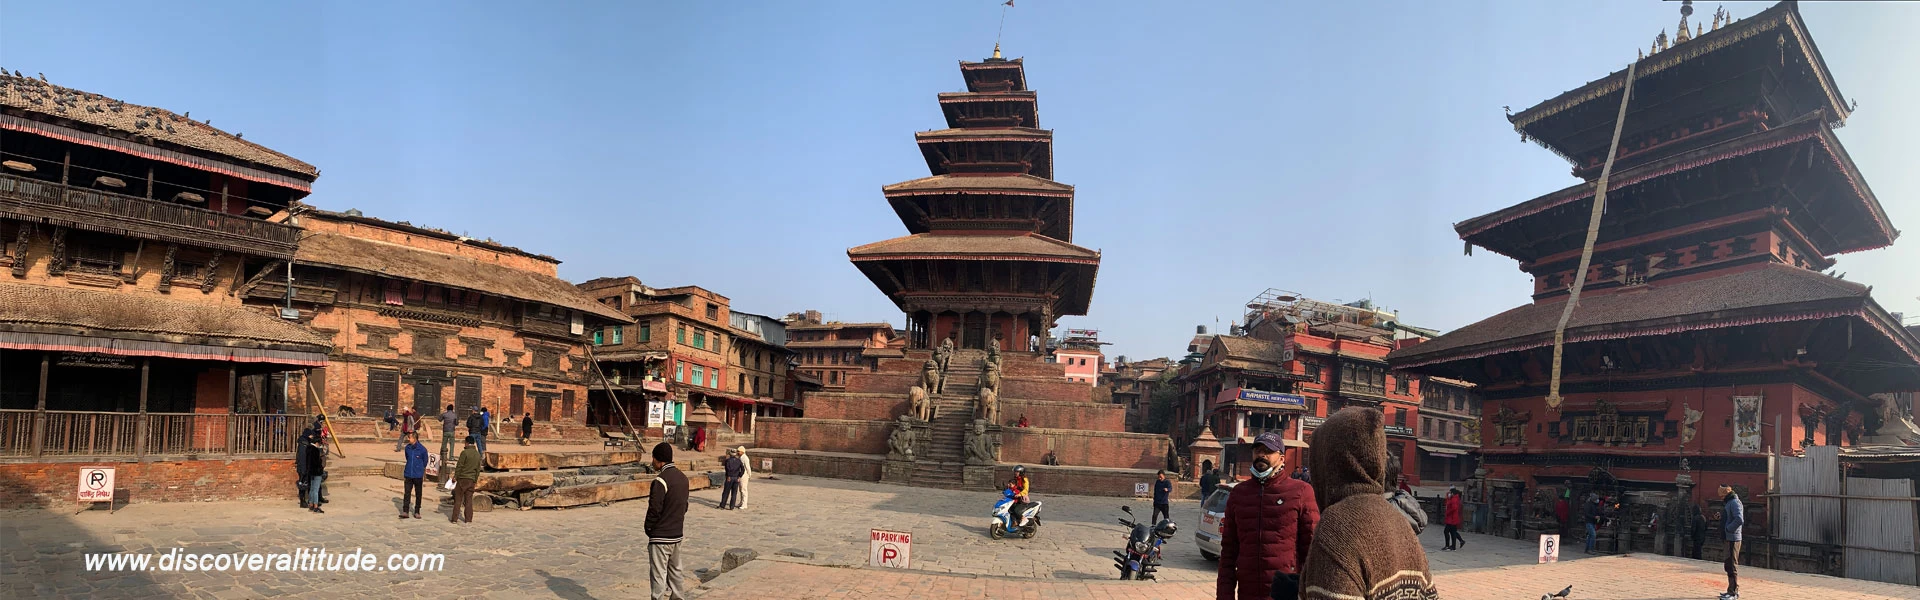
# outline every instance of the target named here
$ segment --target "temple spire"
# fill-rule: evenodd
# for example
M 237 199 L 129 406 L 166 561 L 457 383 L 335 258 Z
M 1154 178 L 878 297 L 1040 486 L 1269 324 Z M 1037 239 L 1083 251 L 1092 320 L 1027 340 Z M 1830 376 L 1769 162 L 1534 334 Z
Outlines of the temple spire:
M 993 53 L 991 58 L 996 59 L 1001 59 L 1002 57 L 1000 45 L 997 41 L 994 47 Z

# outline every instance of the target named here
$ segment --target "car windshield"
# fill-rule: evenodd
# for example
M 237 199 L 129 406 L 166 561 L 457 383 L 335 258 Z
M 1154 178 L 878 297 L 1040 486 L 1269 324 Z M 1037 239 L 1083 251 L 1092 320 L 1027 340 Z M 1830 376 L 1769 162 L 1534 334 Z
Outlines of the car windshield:
M 1217 490 L 1204 502 L 1203 507 L 1204 511 L 1217 513 L 1224 512 L 1227 501 L 1229 490 L 1224 489 Z

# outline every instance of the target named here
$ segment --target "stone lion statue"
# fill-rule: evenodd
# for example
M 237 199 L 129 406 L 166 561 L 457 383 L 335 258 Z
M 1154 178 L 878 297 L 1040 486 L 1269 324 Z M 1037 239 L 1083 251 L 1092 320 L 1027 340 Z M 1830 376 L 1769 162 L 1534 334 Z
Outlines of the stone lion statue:
M 907 415 L 902 415 L 896 421 L 889 437 L 890 452 L 888 458 L 894 460 L 912 460 L 915 435 L 911 428 L 911 423 Z
M 989 361 L 981 374 L 979 382 L 979 388 L 983 390 L 990 389 L 997 390 L 1001 380 L 1001 372 L 998 363 L 994 361 Z
M 910 413 L 922 421 L 930 421 L 932 417 L 932 407 L 926 388 L 915 386 L 909 389 L 908 398 L 910 402 Z
M 979 408 L 979 417 L 990 423 L 998 423 L 998 410 L 997 391 L 993 388 L 983 386 L 979 389 L 977 397 Z
M 937 362 L 935 360 L 929 359 L 924 363 L 923 368 L 918 386 L 926 390 L 931 393 L 938 393 L 941 376 L 941 372 Z

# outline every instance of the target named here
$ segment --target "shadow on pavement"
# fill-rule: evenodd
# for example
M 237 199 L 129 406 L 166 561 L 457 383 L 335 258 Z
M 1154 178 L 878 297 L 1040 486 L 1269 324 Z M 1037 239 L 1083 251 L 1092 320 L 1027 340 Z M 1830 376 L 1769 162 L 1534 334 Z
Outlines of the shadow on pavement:
M 546 587 L 558 597 L 568 600 L 596 600 L 585 587 L 574 580 L 569 578 L 553 576 L 545 570 L 535 569 L 535 573 L 544 578 Z
M 86 568 L 85 557 L 88 553 L 163 552 L 167 549 L 121 547 L 110 540 L 97 537 L 78 522 L 82 518 L 110 523 L 113 516 L 104 509 L 81 518 L 76 504 L 56 499 L 51 509 L 17 509 L 0 512 L 0 575 L 0 597 L 22 598 L 35 597 L 93 597 L 113 594 L 128 597 L 169 597 L 185 592 L 181 587 L 163 585 L 144 572 L 131 571 L 114 574 L 90 571 Z M 30 489 L 25 482 L 0 474 L 0 489 L 17 490 Z

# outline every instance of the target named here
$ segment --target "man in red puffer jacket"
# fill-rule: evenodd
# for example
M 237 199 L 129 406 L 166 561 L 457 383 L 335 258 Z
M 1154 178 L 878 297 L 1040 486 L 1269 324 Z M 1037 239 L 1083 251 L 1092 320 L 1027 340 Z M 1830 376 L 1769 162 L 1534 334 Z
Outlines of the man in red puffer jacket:
M 1257 437 L 1253 446 L 1252 479 L 1233 486 L 1224 512 L 1216 600 L 1240 600 L 1267 599 L 1277 574 L 1296 575 L 1307 556 L 1319 518 L 1319 510 L 1311 484 L 1285 476 L 1284 441 L 1278 433 L 1266 432 Z

